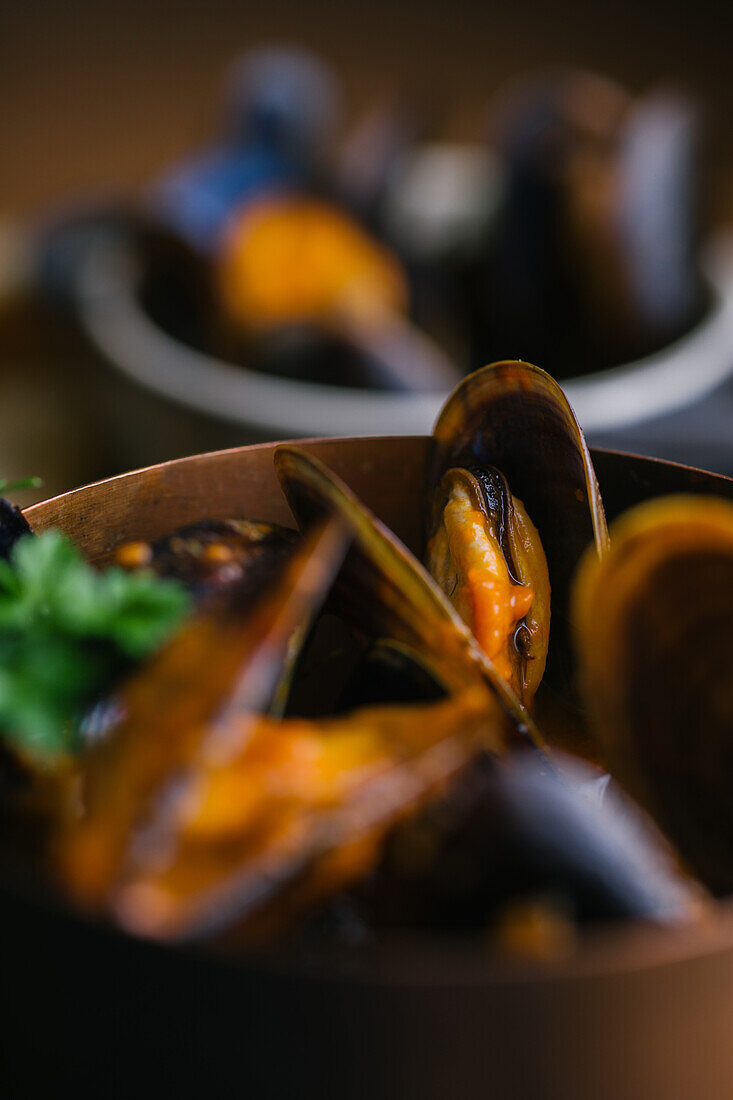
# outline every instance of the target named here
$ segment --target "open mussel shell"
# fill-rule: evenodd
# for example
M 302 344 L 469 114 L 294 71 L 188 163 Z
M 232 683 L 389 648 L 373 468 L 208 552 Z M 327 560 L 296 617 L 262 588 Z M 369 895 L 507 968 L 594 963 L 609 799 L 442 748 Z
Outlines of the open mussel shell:
M 298 540 L 297 532 L 282 526 L 244 519 L 200 520 L 153 541 L 129 541 L 116 546 L 113 563 L 128 572 L 151 571 L 161 577 L 174 580 L 185 586 L 198 606 L 234 592 L 239 614 L 245 614 L 284 568 Z M 83 743 L 89 745 L 106 737 L 123 716 L 120 699 L 107 695 L 96 702 L 82 717 L 80 731 Z M 295 629 L 289 645 L 288 653 L 270 709 L 272 713 L 281 713 L 285 706 L 307 629 L 305 624 Z
M 621 517 L 612 527 L 611 551 L 601 562 L 590 556 L 583 562 L 574 592 L 574 626 L 582 690 L 614 776 L 647 807 L 699 877 L 717 894 L 733 891 L 733 506 L 713 498 L 669 497 L 638 506 Z
M 503 475 L 511 493 L 522 502 L 543 543 L 552 590 L 552 636 L 547 673 L 559 687 L 566 689 L 572 678 L 568 603 L 571 579 L 582 553 L 591 545 L 600 556 L 607 549 L 608 539 L 604 510 L 589 451 L 580 427 L 559 385 L 541 369 L 518 360 L 495 363 L 468 376 L 455 390 L 442 409 L 433 432 L 437 445 L 431 480 L 434 492 L 446 470 L 455 467 L 495 467 Z
M 530 704 L 543 677 L 549 641 L 550 618 L 550 587 L 547 566 L 539 536 L 521 503 L 511 493 L 503 475 L 495 467 L 454 467 L 445 472 L 433 498 L 426 553 L 426 566 L 471 629 L 481 646 L 524 704 Z
M 152 847 L 146 858 L 139 858 L 116 890 L 112 903 L 115 918 L 128 930 L 156 938 L 189 938 L 226 930 L 238 942 L 268 939 L 290 927 L 305 910 L 368 873 L 378 860 L 385 832 L 445 790 L 477 753 L 491 723 L 483 692 L 473 689 L 434 704 L 372 707 L 340 717 L 318 720 L 289 719 L 277 722 L 248 714 L 227 724 L 233 753 L 198 755 L 195 772 L 165 845 Z
M 293 531 L 277 525 L 244 519 L 206 520 L 186 526 L 156 541 L 123 543 L 115 551 L 115 563 L 128 570 L 150 569 L 160 576 L 174 579 L 185 585 L 198 601 L 218 592 L 236 585 L 239 600 L 244 601 L 246 589 L 255 598 L 283 565 L 291 552 L 297 537 Z
M 293 640 L 317 614 L 343 559 L 349 538 L 342 524 L 333 518 L 313 531 L 253 610 L 246 592 L 246 611 L 242 611 L 234 592 L 225 602 L 212 604 L 195 614 L 157 656 L 133 677 L 119 695 L 123 717 L 119 726 L 82 758 L 82 809 L 78 821 L 64 839 L 59 854 L 62 876 L 74 897 L 92 906 L 104 906 L 105 898 L 138 855 L 165 845 L 178 804 L 203 752 L 224 759 L 238 748 L 229 744 L 229 732 L 239 715 L 249 716 L 268 711 L 277 693 Z
M 373 515 L 339 478 L 320 462 L 295 447 L 284 446 L 275 452 L 275 468 L 289 504 L 300 526 L 306 530 L 329 514 L 337 514 L 348 527 L 353 540 L 337 585 L 337 608 L 346 620 L 377 639 L 388 639 L 425 665 L 429 673 L 450 692 L 459 691 L 483 681 L 490 687 L 491 698 L 499 702 L 510 740 L 513 732 L 539 746 L 541 738 L 523 707 L 505 680 L 501 677 L 443 593 L 410 551 Z
M 589 791 L 589 768 L 569 759 L 562 759 L 562 776 L 548 772 L 535 754 L 521 752 L 497 761 L 482 755 L 456 779 L 447 792 L 394 829 L 384 845 L 382 859 L 372 875 L 350 893 L 351 911 L 372 931 L 418 928 L 485 936 L 495 926 L 508 906 L 531 899 L 545 900 L 575 924 L 595 924 L 627 919 L 648 920 L 664 924 L 693 919 L 704 905 L 704 893 L 676 867 L 670 851 L 645 814 L 617 792 L 599 801 Z

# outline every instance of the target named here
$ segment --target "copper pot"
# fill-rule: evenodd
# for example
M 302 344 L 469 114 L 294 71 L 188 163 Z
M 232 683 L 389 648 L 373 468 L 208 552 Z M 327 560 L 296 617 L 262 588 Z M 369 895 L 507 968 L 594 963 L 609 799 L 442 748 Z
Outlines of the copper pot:
M 7 881 L 2 889 L 3 994 L 13 1018 L 3 1029 L 3 1077 L 7 1095 L 32 1094 L 38 1074 L 53 1074 L 54 1085 L 104 1095 L 149 1095 L 156 1084 L 169 1095 L 205 1087 L 207 1095 L 388 1098 L 541 1098 L 545 1100 L 728 1100 L 733 1094 L 733 908 L 724 904 L 710 927 L 662 931 L 631 926 L 587 937 L 568 958 L 553 963 L 502 961 L 456 943 L 410 940 L 367 948 L 321 947 L 307 955 L 277 952 L 233 958 L 142 943 L 41 904 Z M 67 531 L 93 560 L 103 560 L 122 539 L 148 539 L 205 516 L 245 515 L 285 523 L 290 519 L 272 468 L 273 443 L 186 458 L 113 478 L 34 506 L 25 513 L 36 530 L 55 525 Z M 425 437 L 315 440 L 302 445 L 331 465 L 408 544 L 420 544 L 423 475 L 431 441 Z M 593 456 L 610 517 L 639 500 L 669 492 L 715 493 L 733 499 L 733 480 L 671 464 L 598 450 Z

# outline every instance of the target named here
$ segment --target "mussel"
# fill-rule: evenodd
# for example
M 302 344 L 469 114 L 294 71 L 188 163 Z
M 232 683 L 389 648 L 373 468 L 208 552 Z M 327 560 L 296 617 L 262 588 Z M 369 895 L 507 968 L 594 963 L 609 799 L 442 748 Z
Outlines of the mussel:
M 507 679 L 501 675 L 437 584 L 409 551 L 332 472 L 319 461 L 289 445 L 277 449 L 274 463 L 286 496 L 298 523 L 306 530 L 333 512 L 347 524 L 354 538 L 337 586 L 338 606 L 345 618 L 423 665 L 433 678 L 449 691 L 458 691 L 481 682 L 488 686 L 487 705 L 504 715 L 507 741 L 527 739 L 538 747 L 542 739 Z
M 717 692 L 715 673 L 722 667 L 707 609 L 726 611 L 728 571 L 733 581 L 733 508 L 719 513 L 709 505 L 699 543 L 688 533 L 694 525 L 661 512 L 665 538 L 644 540 L 653 524 L 631 525 L 632 536 L 608 551 L 606 525 L 585 441 L 553 380 L 526 364 L 498 364 L 465 383 L 450 400 L 437 425 L 427 560 L 434 577 L 324 464 L 294 446 L 275 450 L 275 467 L 301 535 L 233 520 L 193 526 L 153 545 L 129 543 L 116 557 L 127 565 L 176 574 L 200 595 L 195 613 L 121 691 L 119 723 L 93 745 L 84 745 L 77 761 L 78 797 L 72 819 L 58 817 L 51 845 L 59 880 L 73 901 L 134 933 L 164 940 L 214 935 L 231 947 L 304 928 L 302 918 L 315 914 L 313 924 L 343 903 L 375 931 L 399 927 L 522 939 L 523 906 L 536 916 L 548 898 L 580 923 L 639 918 L 662 923 L 695 919 L 705 894 L 681 870 L 647 819 L 612 796 L 593 794 L 599 774 L 546 750 L 531 710 L 549 647 L 550 601 L 554 602 L 549 668 L 560 624 L 560 656 L 565 659 L 568 578 L 583 550 L 577 636 L 585 685 L 600 709 L 600 747 L 688 861 L 715 891 L 725 887 L 725 830 L 710 847 L 712 867 L 701 843 L 723 814 L 725 781 L 698 783 L 694 798 L 708 797 L 708 816 L 690 830 L 675 813 L 683 742 L 694 691 L 680 686 L 683 707 L 658 713 L 671 731 L 670 766 L 651 777 L 660 738 L 641 746 L 645 727 L 655 727 L 648 705 L 631 712 L 645 669 L 662 685 L 665 618 L 657 614 L 669 587 L 713 574 L 715 583 L 680 616 L 668 637 L 684 653 L 677 627 L 689 625 L 701 667 L 691 662 L 712 709 L 705 766 L 713 761 L 730 715 L 716 725 L 715 706 L 728 705 L 727 685 Z M 656 631 L 648 651 L 634 663 L 641 621 Z M 296 696 L 290 690 L 295 656 L 303 657 L 294 679 L 314 682 Z M 330 654 L 355 641 L 346 661 Z
M 199 612 L 156 659 L 133 680 L 125 694 L 127 719 L 85 762 L 81 817 L 60 845 L 59 859 L 63 880 L 75 898 L 93 909 L 111 912 L 124 927 L 154 937 L 195 936 L 233 923 L 250 935 L 262 935 L 323 895 L 364 874 L 374 864 L 384 832 L 446 785 L 493 737 L 499 745 L 496 717 L 481 681 L 437 702 L 403 707 L 373 707 L 331 720 L 273 719 L 265 714 L 295 624 L 315 614 L 341 563 L 349 535 L 343 522 L 333 518 L 317 526 L 294 557 L 274 592 L 243 618 L 230 603 L 225 610 Z
M 733 818 L 730 782 L 733 764 L 733 506 L 712 498 L 669 497 L 639 505 L 618 519 L 612 527 L 611 551 L 603 560 L 585 559 L 574 590 L 575 637 L 584 696 L 614 775 L 649 810 L 695 872 L 717 894 L 733 891 Z
M 168 835 L 136 859 L 111 900 L 115 916 L 129 931 L 160 938 L 200 936 L 233 924 L 243 939 L 266 938 L 289 927 L 305 908 L 367 874 L 377 860 L 386 831 L 440 793 L 464 769 L 485 736 L 487 717 L 483 696 L 473 690 L 435 704 L 368 708 L 341 718 L 279 721 L 243 715 L 225 730 L 235 752 L 201 754 Z
M 77 900 L 112 914 L 127 928 L 152 936 L 191 936 L 233 924 L 247 936 L 264 934 L 328 894 L 367 874 L 378 861 L 385 833 L 438 795 L 482 753 L 501 754 L 517 738 L 539 739 L 523 707 L 446 598 L 415 559 L 325 468 L 291 447 L 277 452 L 276 467 L 306 535 L 270 596 L 250 607 L 232 588 L 227 600 L 205 605 L 169 646 L 122 693 L 126 716 L 119 729 L 89 753 L 84 764 L 83 813 L 61 846 L 62 877 Z M 328 718 L 272 718 L 271 704 L 293 632 L 304 619 L 310 623 L 338 574 L 332 601 L 339 614 L 365 634 L 372 634 L 394 659 L 416 662 L 431 678 L 433 698 L 367 707 Z
M 550 588 L 547 567 L 539 536 L 520 501 L 513 497 L 502 474 L 492 466 L 453 467 L 444 474 L 434 498 L 425 563 L 498 671 L 525 704 L 531 701 L 543 677 L 549 641 L 550 609 Z
M 464 379 L 445 404 L 434 429 L 436 449 L 431 478 L 434 493 L 428 547 L 428 566 L 448 591 L 458 582 L 454 597 L 474 620 L 485 598 L 485 584 L 491 594 L 501 590 L 506 622 L 500 651 L 505 670 L 525 703 L 529 701 L 542 675 L 552 614 L 552 645 L 548 660 L 548 676 L 562 693 L 569 694 L 573 674 L 568 622 L 568 595 L 572 576 L 582 554 L 589 545 L 598 556 L 604 554 L 608 539 L 602 502 L 590 455 L 581 430 L 560 387 L 545 372 L 528 363 L 509 361 L 490 365 Z M 479 599 L 474 596 L 469 574 L 479 554 L 490 568 L 477 570 Z M 495 560 L 501 577 L 495 578 Z
M 209 519 L 185 526 L 152 542 L 138 540 L 122 543 L 114 549 L 114 565 L 131 572 L 150 570 L 160 576 L 177 581 L 186 587 L 198 605 L 216 599 L 223 600 L 229 592 L 235 593 L 237 605 L 242 613 L 259 598 L 260 594 L 284 568 L 297 542 L 297 534 L 292 530 L 272 524 L 244 519 Z M 104 738 L 124 717 L 121 699 L 108 695 L 96 701 L 82 718 L 80 730 L 83 742 L 89 744 Z M 281 713 L 286 703 L 293 674 L 306 634 L 304 626 L 297 626 L 289 643 L 289 655 L 270 707 L 271 713 Z
M 562 776 L 549 772 L 535 754 L 521 752 L 497 761 L 481 755 L 442 794 L 391 831 L 378 866 L 349 896 L 349 918 L 357 916 L 366 930 L 425 929 L 484 937 L 497 927 L 508 908 L 531 899 L 562 911 L 572 926 L 639 918 L 663 924 L 694 918 L 704 903 L 704 893 L 679 870 L 669 849 L 644 814 L 617 792 L 601 801 L 589 794 L 589 767 L 570 759 L 562 759 Z
M 340 525 L 334 520 L 315 532 L 290 561 L 274 589 L 263 595 L 254 608 L 242 613 L 234 592 L 226 602 L 198 612 L 151 662 L 142 668 L 121 693 L 123 720 L 110 736 L 100 741 L 83 757 L 83 813 L 62 846 L 61 856 L 64 876 L 75 895 L 93 905 L 102 904 L 133 855 L 141 831 L 166 836 L 175 819 L 175 809 L 188 778 L 195 774 L 200 754 L 227 757 L 227 732 L 239 716 L 266 713 L 278 688 L 294 632 L 314 616 L 342 560 L 348 538 Z
M 706 293 L 697 263 L 701 233 L 700 121 L 692 104 L 670 91 L 653 90 L 637 97 L 601 75 L 570 69 L 557 69 L 508 84 L 499 92 L 490 111 L 490 129 L 505 172 L 494 232 L 485 247 L 485 261 L 473 284 L 473 356 L 482 362 L 508 348 L 521 347 L 530 358 L 538 357 L 557 378 L 566 378 L 647 357 L 680 337 L 700 318 Z M 658 211 L 652 222 L 647 214 L 650 209 Z
M 160 575 L 178 580 L 185 585 L 198 600 L 235 585 L 239 600 L 243 601 L 246 588 L 254 598 L 282 566 L 291 552 L 297 537 L 293 531 L 277 525 L 244 519 L 203 520 L 186 526 L 151 543 L 137 541 L 122 544 L 115 550 L 115 563 L 126 569 L 150 568 Z

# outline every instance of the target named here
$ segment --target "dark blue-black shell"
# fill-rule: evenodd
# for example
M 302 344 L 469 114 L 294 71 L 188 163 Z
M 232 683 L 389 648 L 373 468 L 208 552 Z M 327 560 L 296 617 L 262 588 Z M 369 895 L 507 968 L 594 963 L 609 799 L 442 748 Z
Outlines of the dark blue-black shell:
M 697 888 L 678 871 L 666 847 L 638 808 L 614 789 L 599 798 L 586 768 L 567 761 L 562 764 L 562 774 L 550 772 L 534 754 L 526 753 L 500 764 L 481 756 L 448 791 L 446 795 L 397 828 L 386 843 L 379 866 L 353 897 L 366 928 L 415 929 L 484 934 L 505 904 L 532 897 L 554 899 L 580 925 L 635 919 L 665 924 L 689 919 L 694 907 Z
M 22 536 L 32 533 L 31 528 L 23 516 L 19 508 L 4 498 L 0 498 L 0 559 L 8 560 L 14 545 Z

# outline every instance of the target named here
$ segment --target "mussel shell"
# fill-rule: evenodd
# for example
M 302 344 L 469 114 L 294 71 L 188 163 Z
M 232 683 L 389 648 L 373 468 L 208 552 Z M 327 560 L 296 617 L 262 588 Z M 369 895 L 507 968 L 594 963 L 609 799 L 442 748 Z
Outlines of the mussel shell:
M 213 599 L 224 600 L 231 594 L 240 614 L 245 614 L 284 568 L 298 541 L 297 533 L 285 527 L 246 519 L 213 519 L 190 524 L 152 542 L 121 543 L 115 550 L 115 563 L 127 571 L 151 570 L 159 576 L 178 581 L 186 587 L 198 606 Z M 124 717 L 120 700 L 113 695 L 107 695 L 94 702 L 83 716 L 80 727 L 82 742 L 87 746 L 103 740 Z M 304 640 L 304 630 L 297 628 L 289 649 L 289 656 L 270 707 L 274 713 L 281 713 L 286 704 L 300 649 Z
M 439 416 L 433 432 L 437 445 L 430 484 L 436 488 L 446 470 L 455 466 L 494 466 L 503 474 L 512 494 L 521 500 L 540 535 L 548 564 L 552 594 L 552 631 L 547 673 L 560 688 L 567 689 L 573 678 L 569 623 L 569 591 L 574 570 L 589 544 L 601 556 L 609 543 L 603 506 L 589 451 L 583 433 L 559 385 L 541 369 L 518 360 L 491 364 L 467 377 L 450 396 Z
M 574 593 L 574 626 L 583 693 L 612 772 L 649 810 L 700 878 L 717 894 L 733 892 L 733 506 L 713 498 L 669 497 L 637 506 L 613 523 L 611 550 L 602 562 L 589 558 L 583 562 Z
M 484 935 L 506 904 L 530 897 L 546 897 L 560 904 L 571 919 L 583 925 L 631 918 L 671 923 L 695 917 L 703 893 L 675 867 L 669 851 L 644 814 L 617 793 L 600 801 L 588 792 L 588 769 L 563 759 L 560 777 L 547 771 L 535 754 L 522 752 L 498 762 L 483 755 L 454 782 L 447 794 L 395 829 L 386 842 L 379 868 L 351 895 L 352 907 L 366 927 L 376 930 L 416 928 Z
M 372 641 L 352 629 L 338 616 L 326 610 L 318 619 L 303 648 L 289 691 L 284 717 L 319 719 L 341 715 L 363 707 L 431 702 L 446 696 L 445 688 L 432 677 L 425 665 L 402 647 L 386 640 Z
M 193 615 L 168 644 L 130 680 L 120 695 L 124 717 L 119 726 L 83 757 L 83 812 L 61 849 L 62 875 L 75 896 L 92 906 L 100 906 L 122 870 L 141 828 L 165 835 L 174 805 L 203 750 L 225 756 L 229 749 L 227 728 L 234 716 L 256 714 L 269 708 L 288 661 L 293 636 L 316 616 L 342 562 L 349 538 L 343 526 L 333 518 L 313 532 L 252 610 L 247 592 L 244 611 L 235 594 L 224 602 L 217 601 Z
M 299 525 L 306 530 L 329 514 L 337 513 L 354 537 L 337 585 L 338 609 L 344 618 L 377 639 L 387 639 L 404 647 L 449 692 L 459 691 L 481 682 L 487 684 L 504 717 L 507 737 L 518 736 L 540 746 L 541 739 L 523 706 L 495 669 L 443 593 L 410 551 L 364 506 L 345 484 L 320 462 L 295 447 L 284 446 L 275 452 L 275 468 L 289 504 Z
M 202 761 L 174 843 L 138 862 L 113 899 L 114 913 L 128 930 L 160 938 L 193 938 L 229 929 L 235 943 L 278 937 L 325 897 L 363 877 L 376 862 L 388 829 L 439 795 L 475 757 L 489 721 L 482 692 L 470 691 L 431 705 L 369 707 L 338 718 L 303 725 L 299 721 L 260 725 L 256 721 L 247 723 L 247 736 L 239 738 L 240 757 Z
M 32 533 L 31 527 L 26 521 L 19 508 L 4 498 L 0 498 L 0 561 L 9 559 L 13 546 L 24 535 Z
M 436 701 L 446 696 L 445 689 L 431 675 L 423 663 L 416 661 L 412 655 L 396 644 L 383 640 L 371 646 L 355 666 L 338 699 L 338 711 L 345 711 L 372 705 L 401 704 Z

